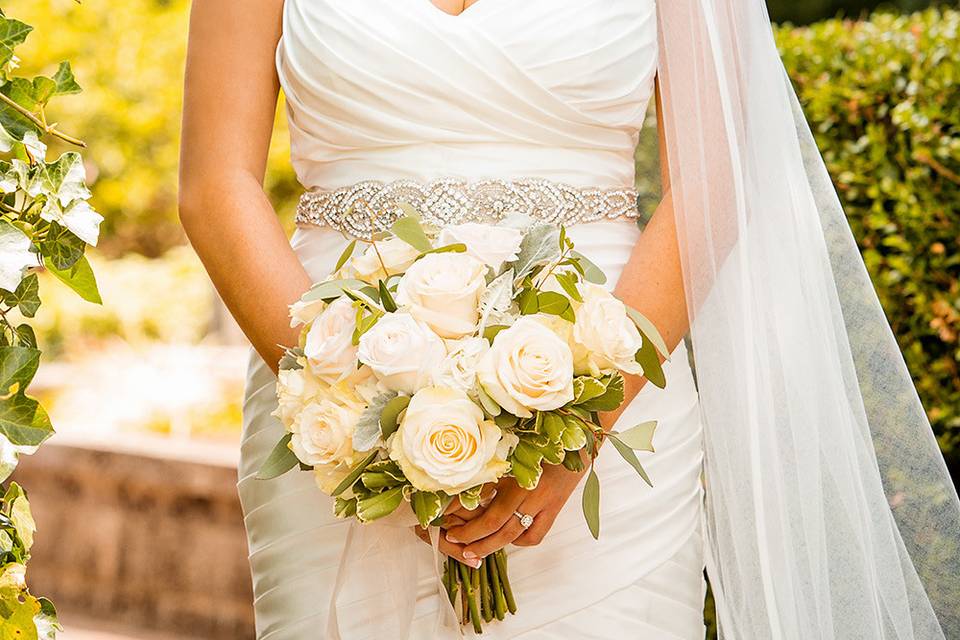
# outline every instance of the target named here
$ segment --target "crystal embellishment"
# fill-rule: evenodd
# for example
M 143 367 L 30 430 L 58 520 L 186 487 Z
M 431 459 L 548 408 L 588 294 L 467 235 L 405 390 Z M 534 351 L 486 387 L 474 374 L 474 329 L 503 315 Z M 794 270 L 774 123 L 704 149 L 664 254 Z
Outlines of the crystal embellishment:
M 538 178 L 471 181 L 455 179 L 441 179 L 425 182 L 402 180 L 390 182 L 366 181 L 333 190 L 311 190 L 301 196 L 296 213 L 296 224 L 303 226 L 328 226 L 356 237 L 369 238 L 373 233 L 386 230 L 402 214 L 401 203 L 408 203 L 420 213 L 424 222 L 439 226 L 469 222 L 496 222 L 511 214 L 523 214 L 548 223 L 568 225 L 605 219 L 638 218 L 637 191 L 631 188 L 591 188 L 577 187 Z

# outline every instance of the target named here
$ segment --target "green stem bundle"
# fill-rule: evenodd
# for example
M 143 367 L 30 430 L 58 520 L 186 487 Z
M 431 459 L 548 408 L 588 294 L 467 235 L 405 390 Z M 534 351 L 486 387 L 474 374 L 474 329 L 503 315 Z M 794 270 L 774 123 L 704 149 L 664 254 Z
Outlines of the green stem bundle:
M 506 551 L 500 550 L 484 558 L 478 570 L 468 566 L 452 558 L 447 559 L 444 571 L 443 581 L 448 598 L 458 611 L 462 625 L 471 624 L 475 634 L 483 634 L 483 622 L 490 622 L 494 619 L 503 620 L 508 612 L 514 614 L 518 610 L 507 575 Z

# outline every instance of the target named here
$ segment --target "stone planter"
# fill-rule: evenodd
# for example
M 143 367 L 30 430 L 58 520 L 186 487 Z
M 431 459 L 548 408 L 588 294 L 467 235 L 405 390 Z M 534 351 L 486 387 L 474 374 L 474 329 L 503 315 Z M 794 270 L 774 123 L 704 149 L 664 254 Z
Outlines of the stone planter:
M 72 443 L 57 435 L 34 456 L 24 456 L 13 478 L 27 489 L 38 527 L 27 578 L 34 593 L 49 596 L 59 607 L 66 625 L 70 624 L 70 613 L 131 627 L 162 632 L 181 638 L 245 640 L 254 637 L 252 596 L 242 516 L 236 490 L 235 445 L 214 445 L 191 442 L 178 443 L 156 437 L 123 435 L 105 445 Z

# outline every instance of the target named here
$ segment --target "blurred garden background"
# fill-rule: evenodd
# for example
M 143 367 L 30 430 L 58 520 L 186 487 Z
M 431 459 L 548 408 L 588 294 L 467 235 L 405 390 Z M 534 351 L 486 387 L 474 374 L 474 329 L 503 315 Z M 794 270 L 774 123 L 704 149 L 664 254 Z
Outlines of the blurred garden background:
M 58 432 L 51 443 L 94 452 L 91 457 L 56 453 L 61 476 L 29 481 L 39 526 L 33 582 L 67 607 L 87 611 L 83 624 L 94 624 L 97 611 L 112 612 L 121 627 L 166 631 L 179 638 L 250 637 L 243 538 L 211 531 L 218 521 L 237 517 L 228 491 L 205 492 L 202 482 L 228 478 L 238 437 L 246 350 L 241 335 L 223 309 L 177 223 L 176 186 L 181 93 L 189 1 L 33 0 L 6 3 L 5 12 L 43 31 L 17 51 L 34 73 L 50 73 L 60 60 L 70 60 L 84 93 L 61 101 L 55 118 L 89 145 L 84 154 L 93 204 L 105 216 L 99 247 L 90 253 L 105 305 L 88 304 L 43 282 L 44 302 L 35 324 L 45 360 L 33 389 L 48 408 Z M 878 8 L 872 0 L 769 0 L 778 43 L 883 303 L 955 478 L 960 480 L 960 14 L 951 4 L 934 7 L 920 0 L 904 0 Z M 151 556 L 159 548 L 136 538 L 149 535 L 151 526 L 132 527 L 121 519 L 130 513 L 203 519 L 196 536 L 231 540 L 220 548 L 240 552 L 239 567 L 223 569 L 221 593 L 193 593 L 158 604 L 154 592 L 183 577 L 192 542 L 180 540 L 177 557 Z M 106 497 L 84 493 L 84 480 L 119 450 L 121 479 L 97 491 L 113 491 L 110 522 L 88 537 L 92 548 L 78 551 L 67 516 L 58 513 L 39 494 L 96 508 Z M 280 217 L 289 228 L 299 189 L 287 160 L 287 135 L 280 104 L 266 187 Z M 114 565 L 102 567 L 103 536 L 111 533 L 161 564 L 137 568 L 126 555 L 113 553 Z M 656 157 L 655 132 L 650 127 L 638 147 L 638 175 L 648 203 L 656 202 L 656 185 L 646 183 Z M 145 583 L 119 594 L 85 593 L 123 575 Z M 234 593 L 237 608 L 210 622 L 210 610 L 224 593 Z M 146 476 L 161 486 L 183 485 L 184 495 L 169 497 L 144 487 Z M 206 472 L 164 466 L 166 459 L 211 467 Z M 60 467 L 81 458 L 84 466 L 71 476 Z M 44 569 L 43 555 L 57 558 L 58 572 Z

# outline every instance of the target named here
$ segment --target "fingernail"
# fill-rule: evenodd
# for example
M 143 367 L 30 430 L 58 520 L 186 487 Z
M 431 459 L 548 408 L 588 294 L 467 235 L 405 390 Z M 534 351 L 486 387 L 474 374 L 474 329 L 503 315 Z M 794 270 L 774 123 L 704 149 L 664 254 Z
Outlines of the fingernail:
M 477 556 L 475 553 L 468 551 L 464 551 L 463 554 L 464 559 L 473 560 L 477 558 Z
M 470 566 L 475 569 L 479 569 L 483 561 L 479 560 L 475 560 L 470 563 Z
M 456 544 L 460 543 L 460 540 L 448 534 L 446 536 L 446 540 L 452 543 Z

